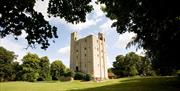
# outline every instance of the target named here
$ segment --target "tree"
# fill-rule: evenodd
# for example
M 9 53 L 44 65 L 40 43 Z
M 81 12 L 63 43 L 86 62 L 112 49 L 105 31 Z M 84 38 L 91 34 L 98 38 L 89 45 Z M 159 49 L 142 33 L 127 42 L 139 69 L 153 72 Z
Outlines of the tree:
M 16 54 L 15 56 L 14 52 L 4 49 L 6 48 L 0 47 L 0 81 L 7 81 L 11 80 L 11 81 L 15 79 L 16 75 L 15 66 L 14 64 L 16 63 L 12 61 L 16 58 Z
M 13 68 L 15 71 L 15 76 L 16 76 L 14 80 L 17 81 L 18 80 L 22 80 L 21 75 L 22 77 L 22 65 L 19 64 L 19 62 L 13 62 Z
M 29 53 L 23 57 L 22 62 L 23 62 L 22 65 L 22 80 L 27 81 L 31 81 L 32 82 L 37 81 L 37 80 L 39 77 L 40 65 L 39 67 L 40 57 L 39 59 L 38 55 Z
M 47 56 L 43 56 L 45 57 L 40 58 L 39 66 L 40 66 L 39 76 L 38 80 L 42 81 L 46 80 L 50 80 L 51 79 L 50 74 L 50 64 L 49 60 Z
M 116 57 L 116 61 L 112 63 L 114 64 L 113 65 L 112 72 L 118 76 L 126 76 L 127 72 L 126 74 L 125 65 L 126 67 L 124 60 L 125 57 L 123 55 L 119 55 Z
M 0 63 L 3 64 L 8 64 L 14 62 L 12 61 L 16 58 L 16 54 L 15 56 L 14 52 L 4 49 L 6 48 L 0 47 Z
M 45 20 L 43 15 L 40 13 L 34 10 L 34 6 L 37 0 L 2 0 L 0 3 L 0 37 L 3 38 L 7 36 L 8 35 L 13 35 L 15 38 L 16 40 L 22 33 L 23 30 L 28 35 L 24 38 L 28 41 L 28 46 L 34 47 L 34 44 L 40 44 L 42 49 L 46 49 L 50 45 L 49 42 L 50 39 L 58 38 L 56 31 L 57 31 L 57 28 L 53 26 L 53 28 L 49 23 L 49 22 Z M 91 11 L 92 9 L 91 5 L 88 4 L 92 1 L 90 0 L 50 0 L 48 10 L 49 16 L 51 16 L 63 18 L 67 21 L 72 23 L 85 22 L 85 19 L 86 13 Z
M 53 27 L 45 20 L 43 15 L 34 10 L 34 7 L 36 0 L 2 0 L 0 4 L 0 25 L 0 37 L 3 38 L 10 34 L 16 37 L 14 38 L 17 39 L 22 33 L 23 30 L 28 35 L 24 38 L 28 41 L 29 46 L 33 46 L 35 43 L 43 45 L 40 47 L 43 49 L 45 49 L 50 45 L 48 40 L 53 38 L 57 38 L 57 36 L 56 31 L 57 31 L 56 27 Z
M 125 55 L 127 56 L 119 55 L 116 57 L 116 61 L 112 63 L 114 64 L 113 65 L 112 72 L 118 76 L 118 77 L 131 76 L 140 75 L 145 76 L 149 75 L 153 75 L 156 73 L 153 73 L 151 62 L 146 58 L 138 55 L 133 52 L 131 52 L 127 54 Z
M 131 53 L 126 54 L 125 59 L 125 63 L 127 66 L 127 68 L 126 68 L 129 76 L 134 76 L 140 73 L 138 71 L 137 68 L 138 70 L 137 65 L 140 61 L 141 61 L 139 56 L 133 52 L 129 52 Z
M 73 23 L 85 22 L 86 20 L 86 13 L 90 12 L 91 10 L 92 12 L 92 7 L 89 3 L 92 1 L 90 0 L 50 0 L 49 3 L 48 11 L 49 15 L 56 17 L 64 18 L 67 21 Z
M 65 68 L 66 68 L 64 64 L 59 60 L 55 60 L 52 64 L 51 62 L 50 73 L 51 71 L 52 80 L 60 80 L 60 76 L 63 76 L 65 72 Z
M 139 56 L 141 57 L 141 60 L 139 64 L 138 63 L 138 68 L 139 74 L 140 74 L 144 76 L 145 76 L 154 75 L 152 76 L 156 75 L 155 71 L 153 70 L 151 61 L 146 57 Z
M 138 44 L 138 48 L 143 47 L 146 51 L 147 56 L 152 60 L 154 68 L 156 68 L 156 70 L 159 70 L 162 75 L 167 75 L 171 74 L 174 70 L 180 69 L 180 58 L 178 57 L 178 53 L 176 53 L 176 51 L 180 51 L 180 43 L 179 45 L 180 37 L 180 12 L 180 8 L 177 8 L 178 4 L 178 0 L 173 1 L 167 0 L 166 1 L 162 0 L 98 0 L 101 4 L 105 4 L 105 6 L 107 6 L 102 9 L 107 13 L 107 17 L 108 17 L 113 20 L 115 20 L 113 24 L 112 23 L 112 27 L 116 27 L 117 32 L 121 34 L 127 32 L 133 32 L 137 34 L 133 41 L 128 44 L 128 46 L 134 45 Z

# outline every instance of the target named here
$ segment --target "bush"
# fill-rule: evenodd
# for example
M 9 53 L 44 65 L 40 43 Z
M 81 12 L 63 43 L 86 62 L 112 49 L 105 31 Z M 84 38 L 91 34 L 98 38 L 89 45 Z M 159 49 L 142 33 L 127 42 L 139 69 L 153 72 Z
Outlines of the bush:
M 26 73 L 22 75 L 22 80 L 32 82 L 38 81 L 37 80 L 39 76 L 40 75 L 36 72 L 29 72 L 31 73 Z
M 84 80 L 87 81 L 88 81 L 92 80 L 92 76 L 89 74 L 87 74 L 84 76 Z
M 73 71 L 69 71 L 63 74 L 65 75 L 63 76 L 68 77 L 73 77 L 74 79 L 75 73 Z
M 83 80 L 88 81 L 92 80 L 92 76 L 90 74 L 86 74 L 81 72 L 76 72 L 74 78 L 76 80 Z
M 85 74 L 80 72 L 76 72 L 74 78 L 76 80 L 83 80 L 84 76 L 85 76 Z

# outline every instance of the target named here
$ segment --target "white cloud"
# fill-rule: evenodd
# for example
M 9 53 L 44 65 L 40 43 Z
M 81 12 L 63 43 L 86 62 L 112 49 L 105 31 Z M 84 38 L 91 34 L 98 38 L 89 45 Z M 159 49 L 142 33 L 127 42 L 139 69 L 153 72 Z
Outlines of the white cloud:
M 105 16 L 105 15 L 101 9 L 101 8 L 100 4 L 95 4 L 95 0 L 93 0 L 90 4 L 93 6 L 94 10 L 89 14 L 87 14 L 86 18 L 86 22 L 82 22 L 77 24 L 74 24 L 68 23 L 68 27 L 72 30 L 75 31 L 79 31 L 84 30 L 91 27 L 95 25 L 97 25 L 97 23 L 103 19 L 101 18 Z
M 86 22 L 81 22 L 77 24 L 67 23 L 64 19 L 56 18 L 54 20 L 54 17 L 49 18 L 48 15 L 47 11 L 48 5 L 49 0 L 44 0 L 46 1 L 37 1 L 35 4 L 34 10 L 35 9 L 37 11 L 42 13 L 43 14 L 45 19 L 49 21 L 55 21 L 53 20 L 58 21 L 59 21 L 58 24 L 61 23 L 59 24 L 64 24 L 66 26 L 70 28 L 70 30 L 75 31 L 79 31 L 84 30 L 95 25 L 100 21 L 103 19 L 100 17 L 104 17 L 105 15 L 103 11 L 101 9 L 101 5 L 99 4 L 95 4 L 95 1 L 97 0 L 93 0 L 90 4 L 93 6 L 94 10 L 89 14 L 87 14 L 86 18 Z
M 107 35 L 111 32 L 116 30 L 114 29 L 116 28 L 112 28 L 111 26 L 114 21 L 113 21 L 109 19 L 106 21 L 106 22 L 101 25 L 100 24 L 100 28 L 101 32 Z
M 58 52 L 60 55 L 60 59 L 62 59 L 62 61 L 68 68 L 70 63 L 69 61 L 70 59 L 70 46 L 65 46 L 67 47 L 60 48 L 58 51 Z
M 45 19 L 48 20 L 49 20 L 48 14 L 47 11 L 49 0 L 43 0 L 45 1 L 37 0 L 34 7 L 35 10 L 42 13 L 43 14 Z
M 70 46 L 66 46 L 66 47 L 61 48 L 57 51 L 63 56 L 64 56 L 68 57 L 70 54 Z
M 139 48 L 136 52 L 135 50 L 135 53 L 142 56 L 145 56 L 145 49 L 144 51 L 142 47 L 140 50 Z
M 125 49 L 127 45 L 132 39 L 132 37 L 136 36 L 136 34 L 131 32 L 129 32 L 131 33 L 127 32 L 123 34 L 120 34 L 118 39 L 114 46 L 117 48 L 124 48 Z
M 49 18 L 49 21 L 51 25 L 56 26 L 61 26 L 59 25 L 63 26 L 61 25 L 66 26 L 67 26 L 68 22 L 67 24 L 67 20 L 66 22 L 65 19 L 61 19 L 60 17 L 53 17 Z
M 88 28 L 94 25 L 96 25 L 96 24 L 98 21 L 91 19 L 86 19 L 86 22 L 82 23 L 74 24 L 68 23 L 69 28 L 74 31 L 80 31 Z
M 100 17 L 105 16 L 104 12 L 101 10 L 101 6 L 104 6 L 100 4 L 96 4 L 96 2 L 95 4 L 96 0 L 94 0 L 89 4 L 93 6 L 94 10 L 92 11 L 94 19 L 96 19 Z

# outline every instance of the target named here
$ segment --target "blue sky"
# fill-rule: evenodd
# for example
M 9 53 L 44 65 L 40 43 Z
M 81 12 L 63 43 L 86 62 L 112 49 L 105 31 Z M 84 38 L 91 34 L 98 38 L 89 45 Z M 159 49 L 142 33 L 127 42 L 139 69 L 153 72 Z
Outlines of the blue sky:
M 36 47 L 38 48 L 34 49 L 28 48 L 28 50 L 23 49 L 27 47 L 27 43 L 25 39 L 23 38 L 27 35 L 24 32 L 23 35 L 19 37 L 19 40 L 14 40 L 13 36 L 9 36 L 3 39 L 0 39 L 0 46 L 2 46 L 9 50 L 14 51 L 18 56 L 19 54 L 17 61 L 21 62 L 22 57 L 28 53 L 29 52 L 38 54 L 40 57 L 44 56 L 48 56 L 51 62 L 52 62 L 57 59 L 62 61 L 67 67 L 69 67 L 70 45 L 70 34 L 75 31 L 78 32 L 79 39 L 80 38 L 87 36 L 91 34 L 97 36 L 98 32 L 101 32 L 105 34 L 106 41 L 106 45 L 108 62 L 108 67 L 112 67 L 112 62 L 115 61 L 115 57 L 118 55 L 124 55 L 129 52 L 133 51 L 137 53 L 138 54 L 143 55 L 143 50 L 141 49 L 137 51 L 136 52 L 136 47 L 134 46 L 128 49 L 125 48 L 127 43 L 128 43 L 135 34 L 133 33 L 127 33 L 121 34 L 121 35 L 116 32 L 115 28 L 111 28 L 112 21 L 106 17 L 104 13 L 100 10 L 100 6 L 92 2 L 91 4 L 93 5 L 94 9 L 91 13 L 88 14 L 86 18 L 88 20 L 84 23 L 80 23 L 75 25 L 68 23 L 63 19 L 57 18 L 52 17 L 50 18 L 47 17 L 47 11 L 46 9 L 48 4 L 48 0 L 46 0 L 43 2 L 40 0 L 36 3 L 35 9 L 43 14 L 46 20 L 48 20 L 52 26 L 56 26 L 58 29 L 58 34 L 59 38 L 55 39 L 55 43 L 52 43 L 52 40 L 51 44 L 47 50 L 43 50 L 37 45 Z

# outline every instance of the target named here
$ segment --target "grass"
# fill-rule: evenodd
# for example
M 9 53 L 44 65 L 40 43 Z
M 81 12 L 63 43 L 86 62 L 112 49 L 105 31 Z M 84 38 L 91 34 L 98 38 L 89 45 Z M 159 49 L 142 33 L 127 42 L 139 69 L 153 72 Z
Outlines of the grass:
M 130 78 L 124 78 L 109 80 L 101 82 L 92 82 L 94 81 L 86 82 L 77 81 L 67 82 L 54 81 L 32 82 L 23 82 L 19 81 L 13 82 L 1 82 L 0 85 L 0 91 L 65 91 L 63 90 L 72 91 L 180 91 L 180 78 L 172 77 L 132 77 Z

